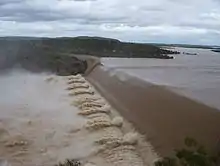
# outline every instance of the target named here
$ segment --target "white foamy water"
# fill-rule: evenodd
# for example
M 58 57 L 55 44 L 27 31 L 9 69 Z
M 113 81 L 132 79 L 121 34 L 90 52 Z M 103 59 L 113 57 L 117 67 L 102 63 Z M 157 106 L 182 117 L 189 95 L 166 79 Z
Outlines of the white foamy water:
M 119 72 L 121 76 L 124 71 L 129 74 L 145 80 L 159 85 L 163 85 L 170 88 L 176 92 L 214 107 L 220 109 L 220 101 L 219 103 L 220 95 L 220 53 L 216 53 L 209 50 L 202 49 L 175 48 L 179 51 L 183 52 L 198 53 L 198 55 L 175 55 L 175 59 L 167 60 L 159 59 L 129 58 L 102 58 L 103 64 L 109 68 L 114 72 Z
M 77 89 L 73 90 L 72 87 L 76 87 L 81 84 L 68 81 L 71 77 L 60 77 L 46 73 L 40 74 L 35 74 L 22 70 L 15 69 L 5 73 L 0 74 L 0 108 L 0 165 L 27 166 L 53 166 L 68 159 L 77 159 L 84 165 L 89 163 L 93 163 L 98 166 L 122 165 L 129 166 L 136 166 L 151 165 L 158 157 L 150 143 L 145 141 L 141 135 L 134 131 L 132 125 L 122 118 L 99 94 L 83 77 L 79 75 L 79 79 L 84 80 L 92 92 L 90 99 L 98 98 L 100 99 L 92 102 L 79 103 L 88 98 L 88 94 L 83 93 L 88 92 L 88 88 Z M 86 84 L 82 82 L 81 86 Z
M 53 165 L 68 158 L 83 158 L 89 155 L 93 152 L 93 141 L 85 131 L 81 131 L 82 126 L 84 123 L 84 119 L 77 115 L 78 109 L 70 105 L 73 97 L 68 96 L 68 93 L 65 89 L 67 86 L 64 78 L 47 74 L 34 74 L 21 70 L 14 70 L 0 75 L 0 156 L 0 160 L 7 160 L 11 165 L 16 166 Z M 47 80 L 47 78 L 52 76 L 53 80 Z

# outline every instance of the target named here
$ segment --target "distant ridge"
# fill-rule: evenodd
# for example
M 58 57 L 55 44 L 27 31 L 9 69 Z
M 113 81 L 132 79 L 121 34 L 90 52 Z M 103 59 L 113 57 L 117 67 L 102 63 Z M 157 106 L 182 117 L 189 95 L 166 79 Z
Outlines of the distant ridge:
M 167 54 L 176 54 L 179 52 L 163 49 L 158 47 L 150 44 L 144 44 L 130 43 L 122 42 L 116 39 L 97 37 L 80 36 L 75 38 L 70 37 L 48 38 L 22 37 L 0 37 L 0 69 L 6 69 L 11 68 L 17 65 L 21 67 L 35 72 L 39 72 L 43 70 L 47 70 L 51 71 L 60 75 L 67 75 L 77 73 L 82 73 L 86 71 L 87 67 L 87 62 L 80 60 L 80 55 L 92 55 L 98 57 L 111 57 L 134 58 L 151 58 L 172 59 L 173 57 Z M 77 58 L 73 56 L 71 55 L 77 55 Z
M 172 44 L 158 43 L 148 43 L 151 44 L 158 46 L 162 46 L 175 47 L 191 48 L 196 48 L 209 49 L 220 48 L 220 46 L 214 45 L 200 45 L 186 44 Z
M 82 40 L 89 39 L 94 39 L 101 40 L 114 41 L 121 42 L 120 40 L 111 38 L 95 36 L 86 36 L 68 37 L 40 37 L 22 36 L 3 36 L 5 37 L 0 37 L 0 40 L 4 39 L 5 40 L 35 40 L 52 39 L 84 39 Z M 157 46 L 164 46 L 177 47 L 192 48 L 196 48 L 213 49 L 220 49 L 220 46 L 216 45 L 205 45 L 187 44 L 175 44 L 157 43 L 147 43 L 129 42 L 124 42 L 126 43 L 143 44 L 147 44 Z
M 44 38 L 31 37 L 15 36 L 17 37 L 0 37 L 0 44 L 1 52 L 6 49 L 11 50 L 8 52 L 16 52 L 16 49 L 30 50 L 41 50 L 42 53 L 47 52 L 55 54 L 82 54 L 91 55 L 99 57 L 119 57 L 142 58 L 155 58 L 170 59 L 174 57 L 168 56 L 168 54 L 177 54 L 180 52 L 163 49 L 151 44 L 144 44 L 134 43 L 122 42 L 116 39 L 107 38 L 101 37 L 91 37 L 87 36 L 71 37 Z
M 21 36 L 7 36 L 5 37 L 0 37 L 0 40 L 6 40 L 10 41 L 17 40 L 15 41 L 24 40 L 39 40 L 42 38 L 34 37 L 27 37 L 23 36 L 25 37 Z
M 108 38 L 102 37 L 92 36 L 94 37 L 84 36 L 79 36 L 74 38 L 81 39 L 90 39 L 103 40 L 111 41 L 120 42 L 120 40 L 116 39 Z

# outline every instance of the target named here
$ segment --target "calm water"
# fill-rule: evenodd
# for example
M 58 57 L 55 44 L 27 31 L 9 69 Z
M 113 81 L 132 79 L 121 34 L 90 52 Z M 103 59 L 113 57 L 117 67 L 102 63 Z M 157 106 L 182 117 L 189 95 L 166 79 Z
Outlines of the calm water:
M 153 83 L 160 85 L 166 86 L 174 91 L 182 94 L 195 100 L 197 100 L 206 104 L 220 109 L 220 53 L 216 53 L 209 50 L 201 49 L 175 48 L 182 52 L 198 53 L 198 55 L 175 55 L 175 59 L 170 60 L 154 59 L 147 59 L 139 58 L 135 59 L 129 58 L 125 59 L 117 58 L 103 58 L 102 61 L 107 67 L 117 71 L 121 71 L 140 78 Z

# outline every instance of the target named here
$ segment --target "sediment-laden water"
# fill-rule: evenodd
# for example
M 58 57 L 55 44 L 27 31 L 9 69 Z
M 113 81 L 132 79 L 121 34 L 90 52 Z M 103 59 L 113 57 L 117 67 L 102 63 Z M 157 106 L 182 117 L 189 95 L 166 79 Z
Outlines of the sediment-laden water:
M 41 74 L 34 74 L 24 70 L 18 70 L 16 69 L 0 75 L 0 110 L 0 159 L 7 161 L 12 165 L 17 166 L 44 165 L 52 165 L 64 160 L 67 158 L 82 158 L 89 155 L 94 150 L 92 141 L 89 137 L 85 137 L 85 133 L 79 131 L 84 123 L 84 119 L 77 115 L 78 108 L 70 105 L 72 98 L 69 97 L 65 88 L 67 87 L 66 80 L 61 77 L 45 73 Z
M 153 83 L 164 86 L 181 94 L 204 103 L 210 106 L 220 109 L 220 105 L 219 101 L 220 97 L 220 54 L 210 51 L 212 50 L 202 49 L 176 48 L 179 52 L 197 53 L 197 55 L 184 55 L 186 54 L 175 55 L 175 59 L 168 60 L 158 59 L 122 58 L 102 58 L 102 63 L 106 66 L 107 70 L 111 70 L 112 74 L 116 74 L 120 75 L 122 79 L 127 79 L 123 75 L 124 72 L 128 74 L 132 75 L 147 81 Z
M 59 162 L 63 162 L 67 159 L 73 159 L 79 161 L 82 166 L 87 164 L 101 166 L 108 166 L 112 165 L 117 166 L 134 166 L 142 166 L 146 163 L 153 163 L 158 157 L 156 153 L 152 150 L 152 146 L 148 143 L 137 133 L 133 130 L 132 125 L 125 121 L 92 86 L 91 84 L 80 75 L 76 78 L 62 77 L 47 73 L 36 74 L 22 69 L 12 69 L 0 75 L 0 135 L 0 165 L 26 166 L 35 165 L 53 166 Z M 148 156 L 143 158 L 144 154 Z

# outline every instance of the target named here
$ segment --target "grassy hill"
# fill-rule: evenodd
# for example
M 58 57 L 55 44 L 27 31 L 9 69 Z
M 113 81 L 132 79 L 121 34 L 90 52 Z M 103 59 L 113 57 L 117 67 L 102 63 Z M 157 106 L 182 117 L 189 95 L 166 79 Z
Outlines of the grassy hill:
M 65 38 L 45 39 L 41 40 L 41 46 L 39 45 L 37 46 L 43 47 L 54 50 L 56 47 L 58 51 L 79 54 L 87 54 L 96 56 L 101 57 L 131 57 L 136 58 L 134 57 L 151 58 L 161 58 L 168 59 L 173 58 L 166 55 L 169 54 L 178 53 L 170 51 L 162 49 L 158 47 L 153 45 L 145 44 L 129 43 L 121 42 L 118 40 L 105 38 L 95 37 L 77 37 L 75 38 Z
M 97 56 L 102 57 L 131 57 L 135 58 L 135 57 L 158 58 L 163 58 L 167 59 L 171 58 L 166 55 L 169 54 L 179 53 L 171 51 L 162 49 L 154 45 L 147 44 L 127 43 L 118 41 L 120 40 L 106 38 L 96 37 L 92 37 L 80 36 L 82 37 L 68 38 L 65 37 L 61 38 L 41 38 L 9 37 L 0 38 L 0 44 L 12 44 L 16 43 L 23 46 L 25 44 L 26 48 L 34 49 L 38 49 L 46 51 L 58 52 L 67 53 L 84 54 L 88 54 Z
M 6 68 L 14 66 L 16 64 L 33 71 L 39 71 L 43 69 L 51 70 L 60 74 L 71 73 L 82 72 L 86 67 L 86 63 L 81 61 L 76 58 L 65 55 L 71 54 L 75 54 L 79 55 L 82 54 L 91 55 L 99 57 L 113 57 L 152 58 L 156 58 L 171 59 L 171 57 L 166 54 L 174 54 L 179 52 L 175 52 L 163 49 L 153 45 L 145 44 L 127 43 L 114 39 L 96 37 L 92 37 L 80 36 L 82 37 L 68 38 L 65 37 L 61 38 L 43 38 L 21 37 L 4 37 L 0 38 L 0 68 Z

